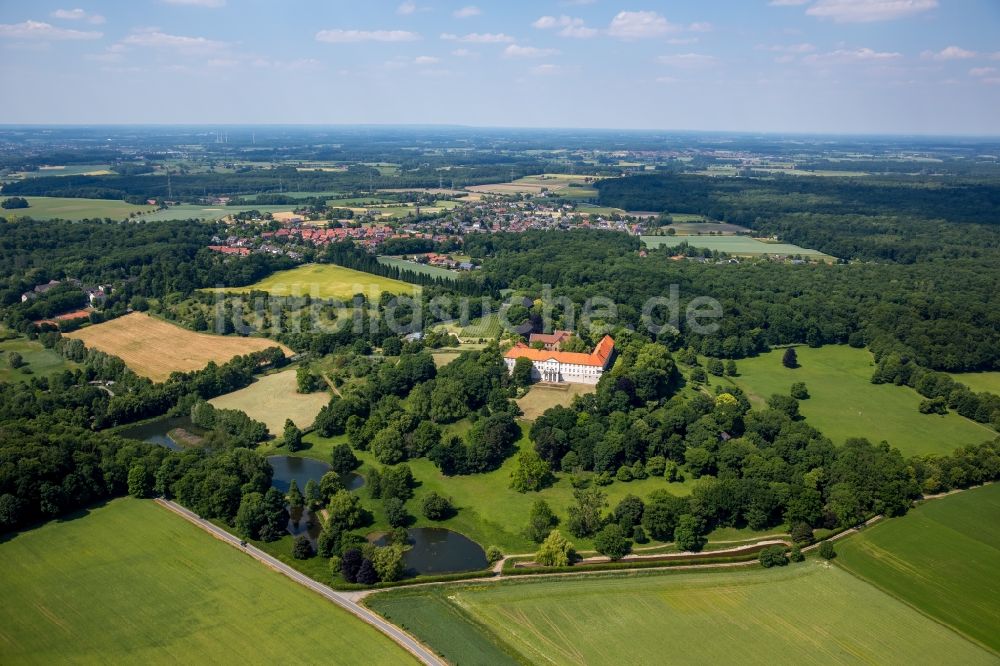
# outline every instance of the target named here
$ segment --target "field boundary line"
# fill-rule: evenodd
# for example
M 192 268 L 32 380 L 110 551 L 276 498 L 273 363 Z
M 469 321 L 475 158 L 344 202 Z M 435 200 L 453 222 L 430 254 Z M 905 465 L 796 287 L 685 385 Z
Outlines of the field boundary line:
M 207 532 L 216 538 L 236 548 L 263 564 L 322 596 L 381 632 L 421 662 L 430 666 L 446 666 L 446 662 L 442 660 L 429 648 L 412 635 L 359 603 L 353 598 L 340 593 L 294 569 L 252 545 L 241 546 L 241 540 L 227 531 L 211 523 L 177 503 L 161 498 L 155 498 L 154 502 Z

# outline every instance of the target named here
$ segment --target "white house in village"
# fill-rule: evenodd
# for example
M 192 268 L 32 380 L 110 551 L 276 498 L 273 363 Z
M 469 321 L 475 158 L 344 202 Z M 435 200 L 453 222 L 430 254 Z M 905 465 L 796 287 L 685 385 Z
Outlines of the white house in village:
M 605 336 L 591 353 L 553 351 L 545 349 L 535 349 L 523 343 L 519 343 L 505 353 L 505 362 L 511 374 L 517 359 L 523 357 L 527 358 L 533 363 L 532 378 L 537 381 L 563 383 L 597 384 L 604 371 L 609 367 L 614 351 L 614 340 L 609 336 Z

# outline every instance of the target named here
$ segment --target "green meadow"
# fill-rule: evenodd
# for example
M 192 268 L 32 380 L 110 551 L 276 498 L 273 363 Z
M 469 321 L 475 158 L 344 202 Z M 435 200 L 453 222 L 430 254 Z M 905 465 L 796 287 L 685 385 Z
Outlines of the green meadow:
M 45 348 L 41 343 L 23 338 L 16 338 L 0 342 L 0 382 L 28 381 L 34 377 L 47 377 L 64 370 L 79 367 L 74 363 L 66 360 L 56 351 Z M 12 351 L 21 355 L 26 365 L 22 368 L 14 369 L 9 366 L 8 356 Z
M 456 271 L 447 269 L 437 266 L 419 263 L 398 257 L 386 256 L 380 256 L 377 261 L 384 265 L 388 265 L 397 268 L 402 271 L 409 271 L 420 274 L 453 280 L 459 275 Z
M 252 291 L 264 291 L 276 296 L 302 296 L 309 295 L 314 298 L 333 299 L 349 302 L 355 294 L 361 293 L 371 300 L 376 302 L 383 292 L 411 295 L 419 293 L 420 287 L 397 280 L 367 273 L 333 264 L 306 264 L 293 269 L 276 272 L 252 285 L 235 288 L 218 288 L 204 290 L 213 292 L 232 293 L 248 293 Z
M 480 662 L 476 656 L 487 653 L 500 664 L 508 654 L 525 663 L 574 664 L 730 663 L 753 664 L 798 663 L 893 663 L 996 664 L 996 656 L 880 590 L 827 563 L 811 560 L 779 570 L 755 567 L 733 571 L 590 577 L 457 585 L 375 594 L 365 603 L 411 631 L 455 663 Z
M 755 256 L 768 255 L 798 255 L 816 258 L 826 258 L 830 256 L 816 250 L 810 249 L 787 243 L 775 243 L 765 242 L 746 236 L 713 236 L 709 235 L 695 236 L 688 235 L 682 238 L 666 236 L 641 236 L 642 242 L 652 249 L 663 246 L 675 246 L 683 242 L 693 247 L 714 250 L 735 255 Z
M 959 373 L 952 373 L 951 375 L 954 380 L 962 383 L 969 387 L 974 392 L 987 392 L 1000 395 L 1000 371 L 989 371 L 987 372 Z
M 945 415 L 920 414 L 918 407 L 923 398 L 911 388 L 889 384 L 875 385 L 870 382 L 873 366 L 870 351 L 844 346 L 829 345 L 820 348 L 796 347 L 800 368 L 786 369 L 781 362 L 783 350 L 779 349 L 756 357 L 736 361 L 739 376 L 725 379 L 710 377 L 710 381 L 725 384 L 731 381 L 746 391 L 753 405 L 758 408 L 774 393 L 788 395 L 792 382 L 805 382 L 811 397 L 800 402 L 800 412 L 808 422 L 840 445 L 849 437 L 864 437 L 874 442 L 885 440 L 907 455 L 950 452 L 960 446 L 980 443 L 997 436 L 991 429 L 952 412 Z
M 881 522 L 837 544 L 838 555 L 835 562 L 850 572 L 899 598 L 926 614 L 1000 653 L 1000 567 L 1000 485 L 994 484 L 923 503 L 904 517 Z
M 29 207 L 24 209 L 0 209 L 0 217 L 12 218 L 17 217 L 28 217 L 39 220 L 63 219 L 70 220 L 77 220 L 97 218 L 126 219 L 132 214 L 146 213 L 156 209 L 152 206 L 139 206 L 116 200 L 54 197 L 30 197 L 23 197 L 29 201 Z
M 4 602 L 0 607 L 0 664 L 107 663 L 175 664 L 180 663 L 284 663 L 292 656 L 301 663 L 401 664 L 413 662 L 409 655 L 381 633 L 326 600 L 223 543 L 178 516 L 148 500 L 120 499 L 67 520 L 53 521 L 35 529 L 5 537 L 0 544 L 0 588 Z
M 195 219 L 214 221 L 230 215 L 253 210 L 263 213 L 290 212 L 293 207 L 289 205 L 229 206 L 220 205 L 216 206 L 196 204 L 181 204 L 161 210 L 155 210 L 143 216 L 143 220 L 154 221 Z

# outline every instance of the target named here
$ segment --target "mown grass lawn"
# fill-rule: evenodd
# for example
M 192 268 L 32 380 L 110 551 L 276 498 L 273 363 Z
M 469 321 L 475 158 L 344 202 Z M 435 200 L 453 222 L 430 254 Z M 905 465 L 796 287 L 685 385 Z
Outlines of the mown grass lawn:
M 896 596 L 938 620 L 1000 652 L 1000 503 L 1000 483 L 926 502 L 901 518 L 884 521 L 837 544 L 838 556 L 835 561 L 840 566 Z
M 472 585 L 459 584 L 423 590 L 389 592 L 368 597 L 367 604 L 418 635 L 453 662 L 471 661 L 475 650 L 497 643 L 529 663 L 570 664 L 734 663 L 747 664 L 803 663 L 907 663 L 984 664 L 997 663 L 994 655 L 887 594 L 829 564 L 812 560 L 777 571 L 754 567 L 745 570 L 536 580 Z M 483 635 L 476 641 L 468 641 L 466 634 L 475 631 Z M 462 613 L 470 619 L 462 626 Z
M 284 663 L 292 659 L 301 663 L 412 664 L 408 654 L 370 626 L 148 500 L 119 499 L 68 521 L 54 522 L 7 538 L 0 546 L 0 591 L 0 663 L 146 663 Z
M 987 392 L 1000 395 L 1000 371 L 992 371 L 988 372 L 950 373 L 953 379 L 966 385 L 974 392 Z
M 739 375 L 733 378 L 710 378 L 710 382 L 724 385 L 731 381 L 745 390 L 755 408 L 760 408 L 771 394 L 778 393 L 788 396 L 792 382 L 805 382 L 811 397 L 800 402 L 800 411 L 808 423 L 840 445 L 849 437 L 864 437 L 874 442 L 884 440 L 901 451 L 905 456 L 931 453 L 946 454 L 961 446 L 981 443 L 995 437 L 996 433 L 989 428 L 953 413 L 942 415 L 921 414 L 918 409 L 922 397 L 910 387 L 887 384 L 877 385 L 870 382 L 873 369 L 871 353 L 866 350 L 832 345 L 819 348 L 796 347 L 800 368 L 786 369 L 780 361 L 784 350 L 780 349 L 755 357 L 736 361 Z

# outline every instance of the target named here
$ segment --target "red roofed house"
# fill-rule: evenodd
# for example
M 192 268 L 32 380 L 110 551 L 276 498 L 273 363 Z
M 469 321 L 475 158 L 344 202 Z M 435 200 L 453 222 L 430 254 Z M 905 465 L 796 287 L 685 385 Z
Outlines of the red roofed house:
M 571 337 L 572 333 L 568 331 L 557 330 L 550 334 L 531 333 L 529 337 L 529 345 L 537 342 L 541 342 L 546 350 L 552 351 L 560 349 L 562 343 Z
M 597 384 L 604 371 L 609 367 L 614 351 L 614 340 L 606 334 L 591 353 L 553 351 L 535 349 L 523 343 L 519 343 L 505 353 L 505 362 L 509 372 L 513 372 L 515 361 L 522 357 L 528 358 L 533 363 L 532 378 L 536 380 L 557 383 Z

